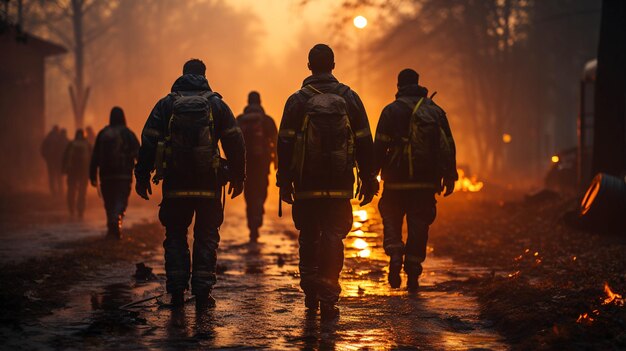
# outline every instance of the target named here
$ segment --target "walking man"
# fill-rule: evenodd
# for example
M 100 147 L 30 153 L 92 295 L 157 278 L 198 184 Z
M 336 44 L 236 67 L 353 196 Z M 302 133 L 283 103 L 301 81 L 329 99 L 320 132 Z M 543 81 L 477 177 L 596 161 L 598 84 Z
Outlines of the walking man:
M 246 181 L 244 187 L 244 196 L 246 203 L 246 208 L 248 227 L 250 231 L 250 243 L 257 242 L 259 235 L 259 228 L 263 225 L 264 204 L 267 197 L 268 177 L 270 170 L 270 164 L 274 164 L 276 170 L 276 147 L 277 129 L 273 119 L 266 114 L 261 104 L 260 94 L 254 91 L 249 93 L 248 104 L 245 108 L 243 114 L 237 117 L 237 122 L 243 134 L 246 147 Z
M 458 178 L 455 157 L 455 143 L 444 111 L 429 98 L 427 89 L 419 85 L 419 75 L 413 69 L 404 69 L 398 76 L 396 100 L 386 106 L 383 110 L 377 126 L 375 145 L 376 174 L 382 169 L 382 178 L 384 182 L 384 190 L 379 205 L 384 227 L 384 249 L 390 260 L 388 280 L 392 288 L 399 288 L 401 284 L 400 273 L 403 265 L 408 278 L 407 285 L 408 290 L 416 290 L 419 286 L 418 280 L 422 270 L 422 263 L 425 259 L 429 227 L 436 217 L 436 206 L 435 193 L 443 192 L 446 197 L 453 192 L 455 182 Z M 405 215 L 408 227 L 408 237 L 405 245 L 402 240 L 402 226 Z
M 77 212 L 79 220 L 83 218 L 86 202 L 86 192 L 88 184 L 89 174 L 89 165 L 91 154 L 91 146 L 86 139 L 83 129 L 78 129 L 75 135 L 75 139 L 69 143 L 64 151 L 62 165 L 63 173 L 67 175 L 67 203 L 69 211 L 72 216 Z
M 113 239 L 120 239 L 122 222 L 128 203 L 132 181 L 132 174 L 139 147 L 139 141 L 135 135 L 126 125 L 126 120 L 124 112 L 120 107 L 113 107 L 110 113 L 109 125 L 98 133 L 93 150 L 90 167 L 90 177 L 91 183 L 94 187 L 98 187 L 98 174 L 100 181 L 100 188 L 105 207 L 107 219 L 107 237 Z
M 331 73 L 335 66 L 333 49 L 323 44 L 317 44 L 310 51 L 308 57 L 308 67 L 313 74 L 305 79 L 302 88 L 287 99 L 280 127 L 278 142 L 278 168 L 277 181 L 282 201 L 293 204 L 292 213 L 295 226 L 299 230 L 301 287 L 305 294 L 305 306 L 311 311 L 316 311 L 319 305 L 322 319 L 328 320 L 338 317 L 339 311 L 336 306 L 341 290 L 339 278 L 343 265 L 343 240 L 350 231 L 352 224 L 352 210 L 350 200 L 353 196 L 354 177 L 353 168 L 358 165 L 361 186 L 358 194 L 362 206 L 370 202 L 378 190 L 378 183 L 375 178 L 373 160 L 373 142 L 365 109 L 358 95 L 346 85 L 340 83 Z
M 164 245 L 165 252 L 166 288 L 171 297 L 171 304 L 176 307 L 184 305 L 184 294 L 191 274 L 192 293 L 196 298 L 196 308 L 204 308 L 215 305 L 211 292 L 216 280 L 216 252 L 220 238 L 218 230 L 223 221 L 223 208 L 221 203 L 222 187 L 230 180 L 229 194 L 234 198 L 242 193 L 245 174 L 245 148 L 243 138 L 230 109 L 217 93 L 212 91 L 205 76 L 206 67 L 201 60 L 191 59 L 183 65 L 183 75 L 176 80 L 172 87 L 171 92 L 157 103 L 147 120 L 142 133 L 142 141 L 135 173 L 137 179 L 136 192 L 143 198 L 147 200 L 151 194 L 150 175 L 157 167 L 153 180 L 156 184 L 163 179 L 163 197 L 159 217 L 166 230 Z M 195 213 L 193 260 L 191 260 L 187 239 L 187 229 L 192 222 Z M 228 163 L 219 156 L 218 142 L 220 142 Z
M 52 196 L 56 196 L 62 192 L 62 164 L 57 158 L 56 152 L 61 136 L 60 130 L 58 126 L 54 125 L 51 130 L 44 139 L 41 146 L 41 154 L 45 161 L 47 168 L 50 192 Z

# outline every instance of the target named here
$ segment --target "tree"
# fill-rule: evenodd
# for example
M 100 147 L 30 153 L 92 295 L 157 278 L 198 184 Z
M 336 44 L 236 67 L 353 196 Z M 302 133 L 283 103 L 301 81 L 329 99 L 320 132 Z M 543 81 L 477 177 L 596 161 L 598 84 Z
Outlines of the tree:
M 32 31 L 39 32 L 71 49 L 72 62 L 62 58 L 55 61 L 61 70 L 72 82 L 68 88 L 76 128 L 83 128 L 85 111 L 90 93 L 90 89 L 85 76 L 87 51 L 100 37 L 111 29 L 115 23 L 115 15 L 120 1 L 94 0 L 23 0 L 26 25 Z

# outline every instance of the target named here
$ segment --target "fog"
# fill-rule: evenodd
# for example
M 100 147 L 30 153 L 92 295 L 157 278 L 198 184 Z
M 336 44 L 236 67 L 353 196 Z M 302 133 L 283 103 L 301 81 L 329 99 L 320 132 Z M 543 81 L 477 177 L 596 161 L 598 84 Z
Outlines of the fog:
M 585 62 L 596 56 L 600 3 L 582 0 L 534 1 L 416 1 L 310 0 L 297 1 L 207 0 L 179 1 L 169 0 L 100 1 L 85 1 L 84 86 L 90 88 L 83 123 L 99 129 L 106 125 L 111 106 L 120 106 L 125 110 L 129 125 L 138 135 L 155 102 L 168 93 L 173 82 L 181 73 L 183 63 L 190 58 L 200 58 L 207 64 L 207 77 L 212 89 L 220 93 L 236 115 L 243 111 L 248 91 L 259 90 L 267 113 L 279 123 L 286 98 L 298 89 L 309 72 L 306 67 L 308 49 L 317 42 L 326 42 L 335 49 L 337 78 L 356 89 L 364 101 L 373 131 L 383 107 L 394 99 L 397 72 L 411 66 L 421 74 L 420 83 L 438 94 L 434 100 L 446 109 L 457 143 L 458 163 L 469 167 L 472 173 L 506 184 L 520 181 L 529 186 L 540 184 L 553 154 L 576 145 L 576 125 L 579 79 Z M 70 7 L 70 1 L 48 2 L 24 1 L 23 24 L 26 30 L 69 48 L 67 54 L 48 60 L 46 78 L 46 130 L 57 123 L 72 134 L 76 124 L 67 88 L 76 82 L 75 41 L 70 18 L 57 8 Z M 351 19 L 360 14 L 369 19 L 364 29 L 355 28 Z M 510 144 L 502 141 L 503 134 L 513 136 Z M 11 2 L 10 14 L 16 15 L 15 3 Z

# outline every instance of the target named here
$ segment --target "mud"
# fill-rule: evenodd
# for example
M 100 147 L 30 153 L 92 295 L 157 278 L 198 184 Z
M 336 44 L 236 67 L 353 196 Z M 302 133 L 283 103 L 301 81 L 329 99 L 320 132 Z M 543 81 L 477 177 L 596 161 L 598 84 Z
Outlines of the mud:
M 122 309 L 128 303 L 160 295 L 164 293 L 164 275 L 161 249 L 154 250 L 143 262 L 152 269 L 158 279 L 146 281 L 133 278 L 136 265 L 126 262 L 108 265 L 67 290 L 65 305 L 48 316 L 34 320 L 24 320 L 10 328 L 3 326 L 0 331 L 4 346 L 10 349 L 114 349 L 120 350 L 233 348 L 240 349 L 383 349 L 467 350 L 472 349 L 502 350 L 507 348 L 491 323 L 480 319 L 479 308 L 475 298 L 467 296 L 450 283 L 487 273 L 481 269 L 458 265 L 448 258 L 438 256 L 432 249 L 426 262 L 420 292 L 411 295 L 402 289 L 390 289 L 386 283 L 386 258 L 382 249 L 381 227 L 373 206 L 365 212 L 355 212 L 355 226 L 346 240 L 346 260 L 341 282 L 343 288 L 340 320 L 331 323 L 321 322 L 318 316 L 307 315 L 304 310 L 303 295 L 298 286 L 297 253 L 297 239 L 288 212 L 283 219 L 274 218 L 275 209 L 269 206 L 267 223 L 262 230 L 260 244 L 248 245 L 243 206 L 237 202 L 229 203 L 227 221 L 222 228 L 222 238 L 219 259 L 221 273 L 213 295 L 217 300 L 217 308 L 197 314 L 192 300 L 180 312 L 162 307 L 165 301 L 160 298 Z

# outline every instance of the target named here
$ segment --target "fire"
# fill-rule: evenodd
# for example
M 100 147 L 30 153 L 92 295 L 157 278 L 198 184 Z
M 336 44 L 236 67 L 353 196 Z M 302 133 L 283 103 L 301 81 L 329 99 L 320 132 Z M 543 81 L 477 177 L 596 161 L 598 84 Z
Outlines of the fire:
M 353 216 L 358 219 L 359 222 L 363 222 L 367 221 L 368 217 L 367 211 L 365 210 L 357 210 L 353 211 Z
M 357 249 L 362 250 L 368 247 L 368 243 L 364 240 L 360 238 L 356 238 L 353 244 L 353 246 Z
M 560 160 L 559 156 L 558 155 L 554 155 L 551 157 L 551 161 L 554 163 L 558 163 Z
M 613 292 L 607 282 L 605 282 L 604 287 L 604 291 L 607 296 L 604 300 L 602 304 L 607 305 L 613 303 L 618 306 L 624 306 L 624 300 L 622 296 L 622 295 Z
M 576 321 L 577 323 L 581 323 L 590 324 L 594 321 L 594 318 L 590 315 L 587 313 L 583 313 L 582 315 L 581 313 Z
M 467 177 L 464 170 L 459 168 L 457 170 L 459 178 L 455 184 L 455 191 L 473 192 L 477 192 L 481 190 L 484 186 L 483 182 L 477 180 L 476 176 Z
M 357 257 L 364 258 L 366 258 L 370 256 L 371 255 L 371 251 L 369 249 L 365 249 L 358 252 Z

